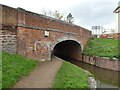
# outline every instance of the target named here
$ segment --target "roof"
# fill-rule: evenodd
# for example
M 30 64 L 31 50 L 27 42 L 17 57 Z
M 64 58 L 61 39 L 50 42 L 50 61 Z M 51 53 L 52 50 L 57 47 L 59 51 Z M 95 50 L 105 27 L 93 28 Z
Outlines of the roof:
M 119 13 L 120 11 L 120 6 L 119 6 L 112 12 L 117 13 Z
M 120 11 L 120 1 L 118 3 L 118 7 L 112 12 L 116 13 L 119 13 Z

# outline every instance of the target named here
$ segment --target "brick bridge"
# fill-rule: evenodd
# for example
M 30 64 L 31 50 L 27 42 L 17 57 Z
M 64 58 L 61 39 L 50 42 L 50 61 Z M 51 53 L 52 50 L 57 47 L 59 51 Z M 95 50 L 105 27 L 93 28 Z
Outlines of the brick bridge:
M 82 27 L 72 24 L 59 20 L 54 19 L 50 17 L 28 11 L 25 10 L 21 8 L 12 8 L 4 5 L 0 5 L 0 21 L 1 19 L 0 24 L 2 28 L 0 28 L 0 40 L 2 44 L 2 50 L 5 51 L 13 53 L 17 53 L 21 55 L 27 56 L 27 57 L 36 59 L 41 60 L 51 60 L 51 55 L 54 54 L 60 57 L 61 56 L 77 59 L 81 57 L 80 56 L 84 47 L 91 36 L 91 31 L 88 30 Z

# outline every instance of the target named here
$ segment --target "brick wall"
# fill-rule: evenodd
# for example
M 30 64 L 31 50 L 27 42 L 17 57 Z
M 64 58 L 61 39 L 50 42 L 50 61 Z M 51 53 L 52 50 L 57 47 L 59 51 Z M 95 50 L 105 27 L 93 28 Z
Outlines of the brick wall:
M 12 53 L 16 53 L 17 51 L 17 40 L 16 36 L 17 38 L 16 33 L 16 29 L 14 28 L 13 30 L 13 27 L 11 31 L 9 26 L 7 30 L 7 27 L 6 29 L 2 28 L 2 30 L 0 30 L 1 35 L 0 33 L 0 39 L 2 47 L 2 51 L 6 51 Z M 14 29 L 15 29 L 15 30 L 14 31 Z
M 119 60 L 115 60 L 107 58 L 97 57 L 93 56 L 89 56 L 83 55 L 82 60 L 82 61 L 87 63 L 93 65 L 103 68 L 111 70 L 120 71 L 120 66 L 119 68 L 120 62 Z
M 83 45 L 84 48 L 84 46 L 88 40 L 91 36 L 91 31 L 89 31 L 86 29 L 80 26 L 74 25 L 75 24 L 70 24 L 66 22 L 60 21 L 62 20 L 57 20 L 43 15 L 34 13 L 29 11 L 27 11 L 23 9 L 19 8 L 18 11 L 19 11 L 18 14 L 18 27 L 25 26 L 26 28 L 39 29 L 43 28 L 45 30 L 53 31 L 53 28 L 55 32 L 61 32 L 68 33 L 66 32 L 71 33 L 77 33 L 77 37 L 79 37 L 79 39 Z
M 32 27 L 37 28 L 35 27 L 40 28 L 47 28 L 63 31 L 77 33 L 80 35 L 82 35 L 82 33 L 88 33 L 83 35 L 90 36 L 86 34 L 91 34 L 91 32 L 84 28 L 83 27 L 72 24 L 59 20 L 54 19 L 40 14 L 38 14 L 24 10 L 24 9 L 19 8 L 18 11 L 19 11 L 18 14 L 18 24 L 20 25 L 24 25 L 30 27 Z
M 49 37 L 45 37 L 44 35 L 45 31 L 43 30 L 30 29 L 21 27 L 19 27 L 18 30 L 18 53 L 22 55 L 27 56 L 31 58 L 40 59 L 45 60 L 43 59 L 48 59 L 47 55 L 48 56 L 51 55 L 51 50 L 53 49 L 52 46 L 54 46 L 54 43 L 57 43 L 58 39 L 61 40 L 63 36 L 64 37 L 69 37 L 68 39 L 72 38 L 70 37 L 78 38 L 79 41 L 79 38 L 75 35 L 77 34 L 72 34 L 67 36 L 65 32 L 51 31 L 50 30 L 50 34 Z
M 17 19 L 18 15 L 17 14 L 17 10 L 14 8 L 13 8 L 6 6 L 2 5 L 2 14 L 1 12 L 2 18 L 2 24 L 5 25 L 9 25 L 16 26 L 17 24 Z M 1 5 L 0 4 L 0 6 L 1 6 Z
M 2 5 L 0 5 L 1 8 L 0 9 L 1 12 L 0 13 L 1 20 L 0 23 L 0 40 L 1 44 L 0 42 L 2 49 L 0 50 L 5 51 L 13 53 L 16 53 L 17 51 L 17 26 L 16 28 L 17 22 L 17 13 L 16 9 L 12 8 Z

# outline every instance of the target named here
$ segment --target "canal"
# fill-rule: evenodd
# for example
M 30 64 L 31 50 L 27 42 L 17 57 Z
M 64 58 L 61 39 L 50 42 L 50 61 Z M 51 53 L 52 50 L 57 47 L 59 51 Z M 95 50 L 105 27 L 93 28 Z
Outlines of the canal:
M 119 87 L 120 89 L 120 81 L 118 80 L 120 80 L 118 76 L 119 76 L 120 72 L 109 70 L 97 67 L 98 66 L 94 66 L 86 63 L 79 60 L 75 60 L 69 59 L 71 60 L 66 60 L 86 70 L 93 74 L 95 79 L 96 79 L 98 89 L 99 88 L 118 88 Z
M 115 88 L 120 87 L 120 81 L 119 76 L 118 78 L 120 72 L 118 72 L 110 70 L 100 68 L 96 66 L 91 65 L 83 62 L 79 60 L 76 59 L 83 59 L 81 58 L 82 54 L 79 53 L 82 53 L 82 48 L 80 44 L 80 43 L 77 42 L 73 40 L 66 40 L 61 42 L 60 42 L 57 44 L 55 46 L 52 51 L 52 54 L 50 55 L 54 55 L 62 59 L 70 62 L 90 72 L 93 74 L 95 79 L 96 79 L 97 83 L 97 87 L 100 88 Z M 75 58 L 74 60 L 71 58 Z

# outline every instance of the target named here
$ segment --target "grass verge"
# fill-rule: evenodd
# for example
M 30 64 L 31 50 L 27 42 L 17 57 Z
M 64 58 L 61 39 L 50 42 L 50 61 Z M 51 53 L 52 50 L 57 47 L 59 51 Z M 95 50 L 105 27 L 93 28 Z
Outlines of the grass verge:
M 92 56 L 107 57 L 112 58 L 116 58 L 120 59 L 120 55 L 119 50 L 120 52 L 119 43 L 120 45 L 120 40 L 109 39 L 95 38 L 96 39 L 91 39 L 88 43 L 84 49 L 83 53 L 86 55 Z
M 37 64 L 38 61 L 25 58 L 25 57 L 20 56 L 16 54 L 11 54 L 3 52 L 2 55 L 2 88 L 8 88 L 15 84 L 17 81 L 21 79 L 21 77 L 29 74 L 31 70 L 33 70 Z
M 76 66 L 68 62 L 64 61 L 61 67 L 56 75 L 55 80 L 53 82 L 52 87 L 55 88 L 84 88 L 82 89 L 87 88 L 89 88 L 88 80 L 88 76 L 89 78 L 90 74 L 85 73 L 85 71 L 79 67 Z

